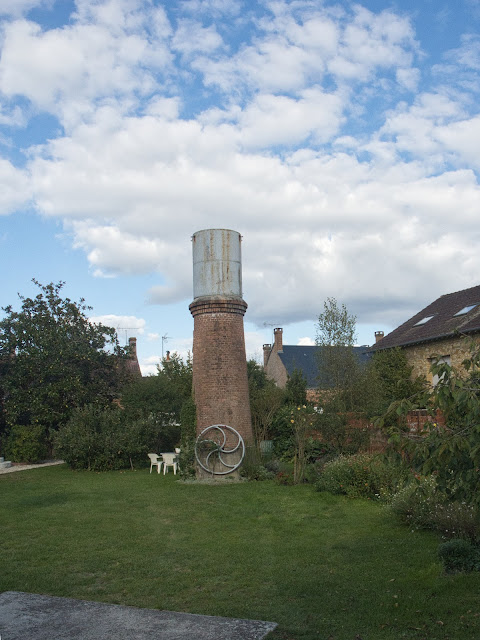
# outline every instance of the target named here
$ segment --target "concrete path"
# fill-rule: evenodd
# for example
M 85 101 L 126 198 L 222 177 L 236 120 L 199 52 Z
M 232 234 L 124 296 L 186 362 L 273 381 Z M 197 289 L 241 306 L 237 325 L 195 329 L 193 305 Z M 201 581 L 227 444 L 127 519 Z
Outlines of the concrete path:
M 2 640 L 81 640 L 260 640 L 277 627 L 276 623 L 252 620 L 217 617 L 144 609 L 86 601 L 10 591 L 0 593 L 0 635 Z
M 0 474 L 10 473 L 19 471 L 23 470 L 34 469 L 49 466 L 55 465 L 64 464 L 64 460 L 56 460 L 54 461 L 47 461 L 42 463 L 32 464 L 28 464 L 12 463 L 11 467 L 0 469 Z

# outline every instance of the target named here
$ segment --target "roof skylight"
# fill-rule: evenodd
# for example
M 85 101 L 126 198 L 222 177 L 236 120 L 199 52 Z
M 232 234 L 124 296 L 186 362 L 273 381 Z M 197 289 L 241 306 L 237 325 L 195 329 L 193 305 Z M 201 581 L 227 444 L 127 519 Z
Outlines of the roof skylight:
M 478 303 L 471 305 L 469 305 L 464 307 L 456 313 L 454 314 L 454 318 L 455 317 L 467 314 L 468 313 L 477 306 L 478 306 Z
M 434 315 L 427 316 L 417 322 L 414 326 L 420 326 L 425 324 L 434 317 L 435 313 Z

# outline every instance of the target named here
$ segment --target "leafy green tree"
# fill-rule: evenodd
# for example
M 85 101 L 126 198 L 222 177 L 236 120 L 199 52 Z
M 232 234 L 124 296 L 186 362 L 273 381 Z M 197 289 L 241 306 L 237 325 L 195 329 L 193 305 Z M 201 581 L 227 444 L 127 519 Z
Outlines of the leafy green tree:
M 153 414 L 165 423 L 169 422 L 179 424 L 182 407 L 186 400 L 191 399 L 192 395 L 192 362 L 190 356 L 184 361 L 177 353 L 173 353 L 169 360 L 163 358 L 162 365 L 157 368 L 157 375 L 137 379 L 126 385 L 122 391 L 121 403 L 127 413 L 136 416 L 147 416 Z
M 320 392 L 329 391 L 323 394 L 325 410 L 327 403 L 331 411 L 336 413 L 354 410 L 356 408 L 358 384 L 360 373 L 360 367 L 353 348 L 355 343 L 356 335 L 356 317 L 349 314 L 344 304 L 340 307 L 334 298 L 327 298 L 323 305 L 323 312 L 318 317 L 316 343 L 318 347 L 318 361 L 320 385 Z
M 276 386 L 275 382 L 267 378 L 265 372 L 261 366 L 253 360 L 247 361 L 247 369 L 252 420 L 252 426 L 256 444 L 258 449 L 260 448 L 260 443 L 268 438 L 271 428 L 274 416 L 284 403 L 285 397 L 285 391 Z
M 317 326 L 316 344 L 321 346 L 338 347 L 336 346 L 349 347 L 354 345 L 356 338 L 356 317 L 349 314 L 345 304 L 339 306 L 335 298 L 328 298 L 324 303 L 324 308 L 323 312 L 319 314 Z
M 375 352 L 366 368 L 363 383 L 363 409 L 368 417 L 375 417 L 385 413 L 392 402 L 413 396 L 421 392 L 425 387 L 425 380 L 419 377 L 412 379 L 412 368 L 409 364 L 404 350 L 398 347 Z
M 452 499 L 480 505 L 480 345 L 471 342 L 469 357 L 465 359 L 460 370 L 436 359 L 431 366 L 431 371 L 434 376 L 438 376 L 438 383 L 433 387 L 425 386 L 423 390 L 412 396 L 393 402 L 387 411 L 378 422 L 379 427 L 392 424 L 392 416 L 397 418 L 395 426 L 388 428 L 392 443 L 410 457 L 411 462 L 422 474 L 434 474 L 438 489 Z M 405 418 L 408 412 L 419 408 L 427 408 L 431 417 L 421 433 L 412 433 L 406 424 Z M 444 419 L 439 420 L 439 414 Z
M 250 396 L 253 391 L 263 388 L 268 382 L 268 378 L 264 369 L 257 361 L 253 359 L 249 359 L 247 362 L 247 371 L 249 390 Z
M 307 381 L 301 370 L 294 368 L 292 375 L 288 377 L 285 390 L 285 400 L 287 404 L 298 405 L 303 406 L 307 401 L 307 396 L 306 392 L 307 388 Z
M 356 386 L 359 375 L 359 365 L 353 348 L 356 340 L 356 317 L 349 314 L 343 303 L 340 308 L 335 298 L 328 298 L 324 303 L 324 309 L 318 318 L 316 338 L 316 343 L 319 348 L 318 357 L 321 390 L 330 389 L 329 402 L 335 404 L 335 410 L 342 411 L 352 410 L 354 406 L 354 398 Z
M 43 285 L 33 279 L 40 291 L 34 299 L 20 296 L 21 310 L 15 312 L 11 306 L 3 307 L 4 317 L 0 322 L 0 357 L 1 405 L 3 426 L 7 431 L 16 425 L 22 426 L 41 425 L 48 440 L 52 433 L 67 422 L 75 408 L 91 403 L 108 404 L 117 396 L 126 375 L 126 368 L 122 366 L 122 360 L 127 357 L 127 352 L 119 346 L 115 329 L 88 321 L 86 312 L 90 309 L 82 298 L 78 303 L 61 297 L 62 289 L 65 283 Z

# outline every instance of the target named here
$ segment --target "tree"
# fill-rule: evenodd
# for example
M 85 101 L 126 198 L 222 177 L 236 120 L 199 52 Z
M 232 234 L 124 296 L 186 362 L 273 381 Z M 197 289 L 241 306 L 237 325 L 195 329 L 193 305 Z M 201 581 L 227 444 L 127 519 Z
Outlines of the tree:
M 350 347 L 354 345 L 356 338 L 356 316 L 349 315 L 346 307 L 343 303 L 340 309 L 335 298 L 328 298 L 324 303 L 324 312 L 319 314 L 317 326 L 316 344 L 320 346 L 326 346 L 335 347 L 339 346 L 346 347 Z
M 409 456 L 411 462 L 422 474 L 434 474 L 438 489 L 452 499 L 480 505 L 480 346 L 472 342 L 470 348 L 470 356 L 463 361 L 461 370 L 457 370 L 448 364 L 437 359 L 431 364 L 431 374 L 438 377 L 438 383 L 433 387 L 427 387 L 413 395 L 394 402 L 378 422 L 379 427 L 392 424 L 392 416 L 397 418 L 395 426 L 388 429 L 392 443 Z M 421 433 L 410 432 L 404 420 L 408 412 L 418 408 L 427 408 L 430 418 Z M 444 424 L 438 420 L 440 415 Z
M 307 390 L 307 381 L 302 371 L 296 368 L 293 369 L 292 375 L 288 377 L 285 389 L 286 397 L 285 399 L 288 404 L 303 406 L 307 401 L 306 388 Z
M 126 412 L 134 416 L 147 416 L 152 414 L 165 423 L 179 424 L 183 403 L 192 397 L 192 362 L 190 356 L 184 361 L 177 353 L 173 353 L 168 361 L 164 358 L 161 366 L 157 366 L 157 375 L 147 377 L 133 381 L 122 389 L 122 405 Z
M 324 303 L 324 312 L 319 314 L 317 326 L 316 343 L 319 348 L 318 353 L 318 361 L 321 380 L 320 384 L 321 390 L 328 389 L 332 392 L 329 396 L 329 401 L 335 403 L 337 410 L 353 410 L 353 398 L 355 386 L 359 375 L 359 366 L 353 348 L 356 338 L 356 317 L 349 314 L 344 304 L 339 307 L 335 298 L 328 298 Z
M 391 403 L 401 399 L 410 397 L 422 391 L 425 385 L 425 379 L 418 377 L 412 380 L 412 372 L 413 368 L 409 365 L 405 351 L 397 347 L 375 352 L 368 364 L 365 372 L 364 393 L 364 411 L 370 417 L 378 416 L 386 412 Z
M 272 380 L 268 379 L 262 367 L 252 359 L 247 362 L 247 369 L 252 420 L 252 426 L 257 447 L 260 451 L 260 443 L 268 438 L 274 416 L 283 404 L 285 397 L 285 392 L 277 386 Z
M 51 433 L 66 423 L 74 409 L 93 402 L 103 405 L 110 403 L 117 395 L 126 375 L 126 368 L 122 366 L 122 360 L 127 357 L 127 351 L 119 346 L 115 330 L 89 321 L 85 313 L 90 309 L 83 298 L 78 302 L 73 302 L 68 298 L 62 298 L 61 293 L 65 283 L 43 285 L 33 279 L 40 292 L 35 298 L 27 298 L 20 295 L 21 309 L 15 312 L 11 306 L 3 308 L 5 316 L 0 322 L 0 358 L 1 406 L 4 429 L 8 431 L 15 427 L 27 427 L 40 426 L 49 441 Z

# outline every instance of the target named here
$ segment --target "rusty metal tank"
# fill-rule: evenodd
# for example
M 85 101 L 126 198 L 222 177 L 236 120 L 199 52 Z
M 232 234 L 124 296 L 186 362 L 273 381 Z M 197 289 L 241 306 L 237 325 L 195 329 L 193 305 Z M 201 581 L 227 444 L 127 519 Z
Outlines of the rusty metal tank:
M 209 229 L 196 232 L 192 235 L 193 258 L 193 290 L 194 298 L 216 296 L 242 298 L 241 236 L 238 232 L 227 229 Z

